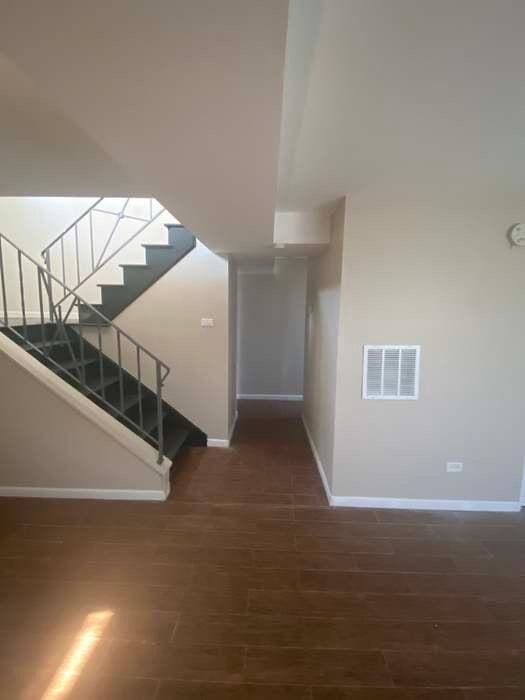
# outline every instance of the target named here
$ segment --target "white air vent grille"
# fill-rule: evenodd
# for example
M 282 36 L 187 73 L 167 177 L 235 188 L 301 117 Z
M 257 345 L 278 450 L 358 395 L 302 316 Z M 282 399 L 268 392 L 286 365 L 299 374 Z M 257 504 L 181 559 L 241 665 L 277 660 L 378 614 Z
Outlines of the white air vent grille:
M 366 345 L 364 349 L 363 380 L 363 399 L 416 400 L 419 394 L 419 376 L 420 346 L 378 346 Z

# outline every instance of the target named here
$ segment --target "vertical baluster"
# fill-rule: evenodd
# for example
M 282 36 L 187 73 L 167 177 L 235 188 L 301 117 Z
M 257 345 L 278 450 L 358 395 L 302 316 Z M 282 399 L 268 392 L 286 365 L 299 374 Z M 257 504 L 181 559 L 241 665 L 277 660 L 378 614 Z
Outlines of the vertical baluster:
M 99 359 L 99 370 L 102 389 L 102 396 L 105 400 L 104 372 L 104 366 L 102 346 L 102 337 L 101 328 L 100 324 L 97 325 L 98 337 Z
M 84 385 L 86 384 L 85 363 L 84 365 L 85 357 L 84 342 L 82 328 L 80 306 L 80 300 L 77 296 L 77 303 L 78 323 L 80 343 L 80 376 L 82 384 Z
M 48 355 L 49 350 L 47 347 L 46 334 L 46 330 L 44 316 L 43 294 L 42 289 L 42 272 L 40 268 L 37 268 L 38 284 L 39 312 L 40 310 L 41 339 L 43 344 L 42 348 L 45 355 Z
M 91 269 L 93 273 L 95 269 L 94 247 L 93 236 L 93 213 L 90 209 L 89 215 L 89 219 L 90 241 L 91 263 Z
M 158 441 L 158 464 L 162 463 L 164 454 L 163 418 L 162 401 L 162 390 L 161 367 L 159 361 L 155 359 L 156 365 L 156 374 L 157 396 Z
M 21 299 L 22 316 L 24 339 L 28 340 L 27 339 L 27 325 L 26 316 L 25 299 L 24 284 L 23 273 L 22 258 L 22 254 L 20 250 L 18 250 L 17 258 L 18 257 L 19 280 Z
M 120 404 L 120 409 L 123 414 L 124 412 L 124 390 L 123 383 L 122 360 L 121 339 L 121 335 L 119 330 L 117 330 L 117 344 L 118 362 L 119 382 Z
M 75 252 L 76 258 L 77 280 L 77 285 L 80 285 L 80 262 L 78 246 L 78 227 L 76 223 L 74 228 L 75 234 Z
M 45 258 L 46 268 L 48 272 L 47 280 L 49 305 L 49 319 L 52 323 L 54 318 L 53 293 L 53 289 L 52 287 L 53 283 L 50 272 L 51 274 L 50 264 L 51 266 L 50 257 L 50 252 L 48 247 L 45 254 Z
M 66 284 L 66 277 L 65 260 L 64 243 L 64 239 L 63 236 L 60 240 L 61 253 L 62 271 L 62 281 L 65 286 Z
M 142 430 L 143 428 L 143 416 L 142 395 L 141 372 L 140 353 L 140 349 L 138 345 L 136 349 L 137 363 L 137 374 L 139 406 L 139 424 Z
M 3 238 L 0 234 L 0 279 L 2 292 L 3 312 L 4 322 L 7 327 L 8 323 L 8 314 L 7 303 L 6 288 L 4 270 L 3 259 L 2 242 Z

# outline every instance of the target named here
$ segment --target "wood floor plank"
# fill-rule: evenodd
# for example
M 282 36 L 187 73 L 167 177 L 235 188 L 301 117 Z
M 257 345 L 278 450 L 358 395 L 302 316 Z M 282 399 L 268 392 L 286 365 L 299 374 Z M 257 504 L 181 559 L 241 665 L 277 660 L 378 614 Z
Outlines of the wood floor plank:
M 70 695 L 72 699 L 213 700 L 520 700 L 525 694 L 525 513 L 480 513 L 330 508 L 300 418 L 300 405 L 289 402 L 240 402 L 240 417 L 231 449 L 188 448 L 181 452 L 172 475 L 172 492 L 166 503 L 80 501 L 49 499 L 0 499 L 0 698 L 31 700 L 40 698 L 90 612 L 109 609 L 113 618 L 98 640 L 90 662 Z

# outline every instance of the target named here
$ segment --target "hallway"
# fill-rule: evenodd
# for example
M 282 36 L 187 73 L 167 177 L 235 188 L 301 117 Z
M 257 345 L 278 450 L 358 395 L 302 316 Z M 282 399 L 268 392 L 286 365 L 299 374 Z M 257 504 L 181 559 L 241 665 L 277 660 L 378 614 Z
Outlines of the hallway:
M 40 698 L 180 700 L 517 700 L 525 694 L 525 517 L 521 514 L 453 513 L 329 508 L 300 420 L 300 403 L 240 402 L 240 416 L 231 449 L 188 449 L 174 471 L 171 498 L 164 503 L 0 499 L 0 697 L 11 700 Z M 86 621 L 97 612 L 105 622 L 86 633 Z

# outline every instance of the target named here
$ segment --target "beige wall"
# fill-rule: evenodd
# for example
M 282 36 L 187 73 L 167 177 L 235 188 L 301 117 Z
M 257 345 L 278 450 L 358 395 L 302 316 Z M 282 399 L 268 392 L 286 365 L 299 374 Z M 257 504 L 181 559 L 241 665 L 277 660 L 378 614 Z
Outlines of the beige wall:
M 0 231 L 40 262 L 42 249 L 63 231 L 97 200 L 91 197 L 0 197 Z
M 344 243 L 332 490 L 336 496 L 482 500 L 518 500 L 525 453 L 525 435 L 522 424 L 525 407 L 523 352 L 525 345 L 525 249 L 510 249 L 504 235 L 510 224 L 525 217 L 524 197 L 494 192 L 469 193 L 466 187 L 456 192 L 418 188 L 365 192 L 351 199 Z M 363 344 L 421 344 L 421 390 L 419 401 L 362 401 L 361 392 Z M 445 461 L 463 461 L 463 473 L 446 474 Z
M 0 340 L 0 474 L 0 491 L 4 495 L 7 488 L 110 490 L 131 492 L 145 491 L 150 493 L 135 496 L 163 499 L 168 493 L 164 477 L 137 455 L 144 453 L 146 459 L 155 462 L 155 451 L 138 438 L 127 431 L 84 397 L 78 396 L 74 407 L 63 395 L 75 392 L 22 350 L 2 336 Z M 92 419 L 93 411 L 101 415 L 97 420 Z M 128 441 L 136 452 L 125 447 Z M 121 493 L 112 497 L 127 497 Z M 100 426 L 106 423 L 106 430 Z
M 39 197 L 0 197 L 0 232 L 21 248 L 28 255 L 42 265 L 41 251 L 47 245 L 77 218 L 96 200 L 91 198 Z M 16 250 L 7 244 L 3 244 L 4 268 L 6 276 L 7 309 L 11 317 L 21 317 L 22 303 Z M 23 257 L 22 264 L 26 310 L 29 317 L 39 315 L 38 279 L 35 266 Z M 73 260 L 67 257 L 68 268 L 73 269 Z M 0 309 L 3 309 L 3 299 L 0 293 Z
M 238 280 L 239 326 L 238 390 L 240 395 L 303 395 L 303 385 L 306 284 L 306 264 L 304 260 L 278 259 L 272 267 L 266 267 L 244 274 L 241 269 Z
M 331 244 L 327 251 L 320 256 L 311 260 L 308 272 L 308 286 L 304 398 L 304 418 L 309 430 L 326 473 L 328 484 L 332 486 L 332 469 L 335 411 L 337 350 L 343 239 L 345 223 L 345 200 L 343 199 L 331 217 L 330 226 Z

